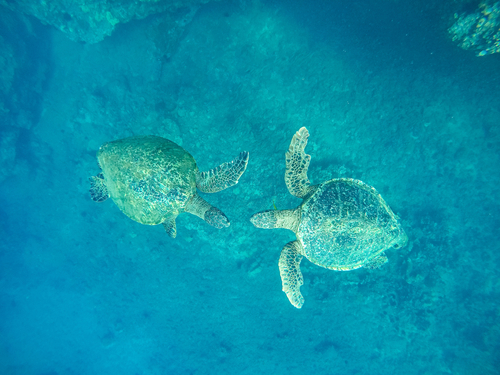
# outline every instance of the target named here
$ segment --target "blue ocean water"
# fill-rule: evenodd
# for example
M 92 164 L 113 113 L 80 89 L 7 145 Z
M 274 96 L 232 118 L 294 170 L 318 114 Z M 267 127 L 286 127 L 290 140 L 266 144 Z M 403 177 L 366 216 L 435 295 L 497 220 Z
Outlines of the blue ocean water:
M 0 160 L 0 374 L 24 375 L 147 374 L 312 374 L 316 375 L 455 374 L 473 375 L 500 374 L 500 215 L 500 55 L 480 56 L 458 47 L 447 34 L 458 2 L 377 0 L 337 1 L 269 1 L 211 2 L 184 14 L 191 17 L 176 30 L 167 16 L 158 14 L 118 26 L 112 35 L 97 43 L 75 42 L 55 27 L 44 25 L 35 18 L 0 7 L 1 95 Z M 278 261 L 282 247 L 296 236 L 286 229 L 267 231 L 253 227 L 248 218 L 258 210 L 295 208 L 301 201 L 289 193 L 284 182 L 285 154 L 294 133 L 304 125 L 311 133 L 306 151 L 312 157 L 308 175 L 313 185 L 337 177 L 353 177 L 375 187 L 398 216 L 410 240 L 405 248 L 387 250 L 388 263 L 379 268 L 335 272 L 302 260 L 304 306 L 299 310 L 292 306 L 281 289 Z M 161 226 L 143 226 L 123 215 L 111 200 L 98 204 L 90 200 L 88 178 L 99 173 L 96 154 L 101 143 L 138 134 L 155 134 L 176 142 L 192 154 L 203 171 L 235 158 L 243 150 L 251 152 L 248 168 L 236 187 L 202 197 L 226 213 L 232 226 L 218 231 L 193 215 L 183 214 L 177 218 L 177 239 L 169 238 Z

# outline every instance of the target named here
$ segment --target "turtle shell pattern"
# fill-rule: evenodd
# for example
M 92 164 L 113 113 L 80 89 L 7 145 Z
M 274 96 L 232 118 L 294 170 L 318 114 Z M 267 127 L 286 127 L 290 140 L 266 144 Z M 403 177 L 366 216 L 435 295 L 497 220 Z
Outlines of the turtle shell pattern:
M 189 200 L 196 193 L 196 173 L 198 169 L 194 158 L 185 150 L 173 142 L 163 138 L 154 136 L 137 136 L 106 143 L 100 148 L 97 157 L 105 179 L 105 183 L 110 196 L 123 213 L 132 219 L 140 223 L 150 225 L 160 224 L 170 215 L 177 215 L 183 211 Z
M 297 232 L 297 236 L 303 246 L 306 257 L 314 263 L 330 269 L 339 270 L 350 270 L 358 268 L 369 262 L 389 247 L 396 245 L 406 238 L 396 216 L 375 189 L 358 180 L 346 178 L 340 178 L 327 181 L 319 185 L 312 195 L 304 200 L 301 209 L 301 219 Z

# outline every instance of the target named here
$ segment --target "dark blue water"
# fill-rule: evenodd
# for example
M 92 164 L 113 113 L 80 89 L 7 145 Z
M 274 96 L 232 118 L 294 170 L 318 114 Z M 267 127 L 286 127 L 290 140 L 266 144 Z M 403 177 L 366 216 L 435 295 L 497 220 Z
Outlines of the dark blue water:
M 1 120 L 0 131 L 0 374 L 47 375 L 124 374 L 313 374 L 317 375 L 454 374 L 500 374 L 500 215 L 500 54 L 478 57 L 452 43 L 447 31 L 459 4 L 453 2 L 361 1 L 316 1 L 220 2 L 205 5 L 169 40 L 169 23 L 160 14 L 118 26 L 112 35 L 95 44 L 72 42 L 60 30 L 0 7 Z M 248 219 L 258 210 L 295 208 L 301 201 L 288 193 L 284 180 L 285 154 L 294 133 L 305 125 L 311 134 L 306 151 L 312 157 L 308 175 L 313 184 L 337 177 L 355 177 L 376 188 L 399 217 L 410 240 L 405 248 L 387 250 L 388 263 L 377 269 L 335 272 L 302 260 L 304 306 L 299 310 L 292 306 L 281 289 L 278 261 L 282 247 L 296 236 L 285 229 L 270 231 L 255 228 Z M 183 214 L 177 218 L 177 239 L 169 238 L 161 226 L 142 226 L 123 215 L 110 199 L 98 204 L 90 200 L 88 177 L 99 174 L 96 153 L 102 143 L 137 134 L 156 134 L 178 143 L 195 157 L 200 170 L 208 170 L 249 150 L 250 164 L 236 187 L 202 197 L 226 213 L 232 226 L 218 231 L 193 215 Z

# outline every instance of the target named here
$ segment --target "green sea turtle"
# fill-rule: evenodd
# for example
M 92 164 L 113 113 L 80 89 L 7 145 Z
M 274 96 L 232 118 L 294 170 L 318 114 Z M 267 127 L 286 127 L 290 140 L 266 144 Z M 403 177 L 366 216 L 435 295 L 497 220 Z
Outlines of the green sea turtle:
M 136 136 L 103 144 L 97 154 L 98 162 L 102 172 L 98 175 L 90 178 L 91 184 L 90 193 L 94 201 L 101 202 L 111 197 L 120 210 L 130 218 L 142 224 L 151 225 L 163 224 L 166 231 L 171 237 L 176 237 L 176 217 L 185 211 L 202 218 L 209 224 L 217 228 L 227 227 L 230 223 L 226 216 L 218 209 L 212 206 L 197 194 L 197 189 L 205 193 L 213 193 L 218 192 L 236 184 L 246 168 L 249 156 L 248 152 L 243 152 L 234 160 L 206 172 L 200 172 L 193 157 L 184 149 L 170 140 L 155 136 Z
M 300 264 L 303 255 L 314 264 L 333 270 L 346 271 L 361 267 L 376 268 L 388 261 L 383 252 L 392 247 L 399 248 L 406 245 L 407 237 L 396 216 L 375 189 L 360 181 L 348 178 L 336 178 L 317 185 L 310 185 L 307 174 L 311 156 L 304 153 L 309 133 L 303 126 L 294 136 L 286 156 L 286 165 L 285 182 L 291 194 L 304 200 L 296 209 L 284 210 L 268 210 L 253 215 L 250 220 L 256 227 L 268 229 L 285 228 L 293 231 L 298 239 L 284 246 L 279 261 L 279 266 L 283 289 L 292 305 L 298 308 L 302 307 L 304 299 L 300 291 L 303 280 Z

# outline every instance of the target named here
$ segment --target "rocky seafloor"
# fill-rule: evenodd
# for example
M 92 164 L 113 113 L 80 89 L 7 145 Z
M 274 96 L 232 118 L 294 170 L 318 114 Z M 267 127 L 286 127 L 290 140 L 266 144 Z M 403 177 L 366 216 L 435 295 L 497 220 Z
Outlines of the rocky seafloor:
M 120 23 L 111 35 L 96 43 L 75 42 L 62 31 L 4 7 L 0 13 L 0 166 L 0 308 L 0 374 L 309 374 L 496 374 L 499 367 L 499 277 L 500 255 L 498 242 L 500 182 L 500 74 L 498 53 L 481 57 L 457 47 L 448 34 L 457 2 L 447 2 L 445 18 L 442 5 L 367 0 L 353 3 L 322 1 L 316 3 L 267 1 L 216 2 Z M 282 290 L 277 261 L 282 247 L 295 236 L 287 230 L 264 231 L 248 222 L 253 212 L 296 207 L 301 201 L 289 194 L 284 183 L 285 155 L 294 132 L 305 125 L 311 134 L 306 151 L 312 158 L 308 176 L 313 184 L 337 177 L 355 177 L 376 188 L 399 217 L 410 239 L 406 248 L 387 250 L 389 262 L 379 269 L 335 272 L 302 260 L 304 306 L 300 311 L 291 306 Z M 227 214 L 232 226 L 220 231 L 185 213 L 177 218 L 177 239 L 169 238 L 161 226 L 143 226 L 124 216 L 110 200 L 98 205 L 90 200 L 88 178 L 100 172 L 95 155 L 102 143 L 140 133 L 167 137 L 192 153 L 202 171 L 233 159 L 243 150 L 251 152 L 248 167 L 237 186 L 203 197 Z

